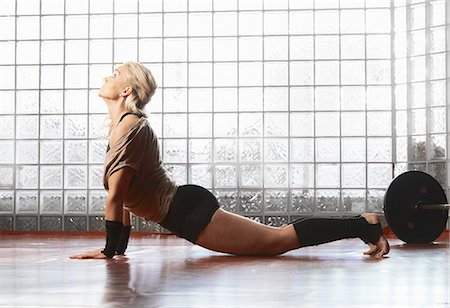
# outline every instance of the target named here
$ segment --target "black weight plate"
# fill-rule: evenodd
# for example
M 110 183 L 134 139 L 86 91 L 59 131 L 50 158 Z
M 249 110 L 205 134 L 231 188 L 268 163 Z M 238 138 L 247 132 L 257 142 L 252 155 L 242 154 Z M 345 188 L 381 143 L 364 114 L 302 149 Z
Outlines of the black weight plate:
M 419 210 L 415 209 L 415 204 L 419 201 L 430 204 L 447 204 L 447 199 L 445 193 L 440 184 L 431 176 L 426 173 L 418 171 L 408 171 L 395 178 L 387 189 L 384 200 L 384 211 L 386 219 L 391 229 L 398 238 L 408 243 L 428 243 L 434 241 L 445 229 L 448 216 L 448 210 Z

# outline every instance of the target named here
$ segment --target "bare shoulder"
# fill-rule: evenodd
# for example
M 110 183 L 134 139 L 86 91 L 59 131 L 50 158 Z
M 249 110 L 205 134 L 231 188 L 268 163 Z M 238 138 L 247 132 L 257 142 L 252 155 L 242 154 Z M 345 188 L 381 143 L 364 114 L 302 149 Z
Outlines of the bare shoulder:
M 119 139 L 124 135 L 128 133 L 133 126 L 138 122 L 140 118 L 134 114 L 130 114 L 130 115 L 125 116 L 122 120 L 111 132 L 110 142 L 110 146 L 113 146 L 117 141 Z

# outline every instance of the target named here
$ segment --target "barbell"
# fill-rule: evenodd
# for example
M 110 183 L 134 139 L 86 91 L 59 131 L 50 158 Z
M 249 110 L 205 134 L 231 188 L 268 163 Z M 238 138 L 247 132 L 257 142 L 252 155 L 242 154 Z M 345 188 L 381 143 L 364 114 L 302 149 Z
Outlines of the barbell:
M 440 184 L 430 175 L 424 172 L 418 171 L 407 171 L 394 179 L 389 186 L 385 194 L 384 203 L 384 211 L 387 222 L 393 233 L 400 239 L 408 243 L 429 243 L 438 238 L 441 233 L 445 230 L 450 206 L 447 201 L 445 193 Z

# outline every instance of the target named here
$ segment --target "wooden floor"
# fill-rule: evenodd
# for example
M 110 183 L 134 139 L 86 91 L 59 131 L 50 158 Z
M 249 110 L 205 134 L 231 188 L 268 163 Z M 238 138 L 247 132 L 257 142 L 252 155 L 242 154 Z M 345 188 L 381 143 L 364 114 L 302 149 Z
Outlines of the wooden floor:
M 390 239 L 392 250 L 387 259 L 375 260 L 360 255 L 366 248 L 359 239 L 346 240 L 315 247 L 302 248 L 279 257 L 264 258 L 231 256 L 209 251 L 172 236 L 149 235 L 131 238 L 128 256 L 111 261 L 101 260 L 70 260 L 69 255 L 100 247 L 105 243 L 102 235 L 46 235 L 0 234 L 0 307 L 215 307 L 436 307 L 450 307 L 449 290 L 449 235 L 446 231 L 436 243 L 428 245 L 405 245 L 397 239 Z

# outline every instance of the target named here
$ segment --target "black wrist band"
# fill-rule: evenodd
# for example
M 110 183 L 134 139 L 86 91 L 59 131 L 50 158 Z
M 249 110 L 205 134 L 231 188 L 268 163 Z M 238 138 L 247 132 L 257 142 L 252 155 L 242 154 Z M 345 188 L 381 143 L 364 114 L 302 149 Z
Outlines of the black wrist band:
M 116 250 L 116 254 L 124 254 L 127 248 L 129 240 L 129 238 L 131 230 L 131 226 L 123 226 L 122 229 L 120 237 Z
M 111 221 L 107 220 L 105 223 L 106 229 L 106 243 L 105 248 L 102 252 L 106 257 L 111 258 L 114 256 L 120 237 L 123 225 L 123 223 L 121 222 L 115 221 Z

